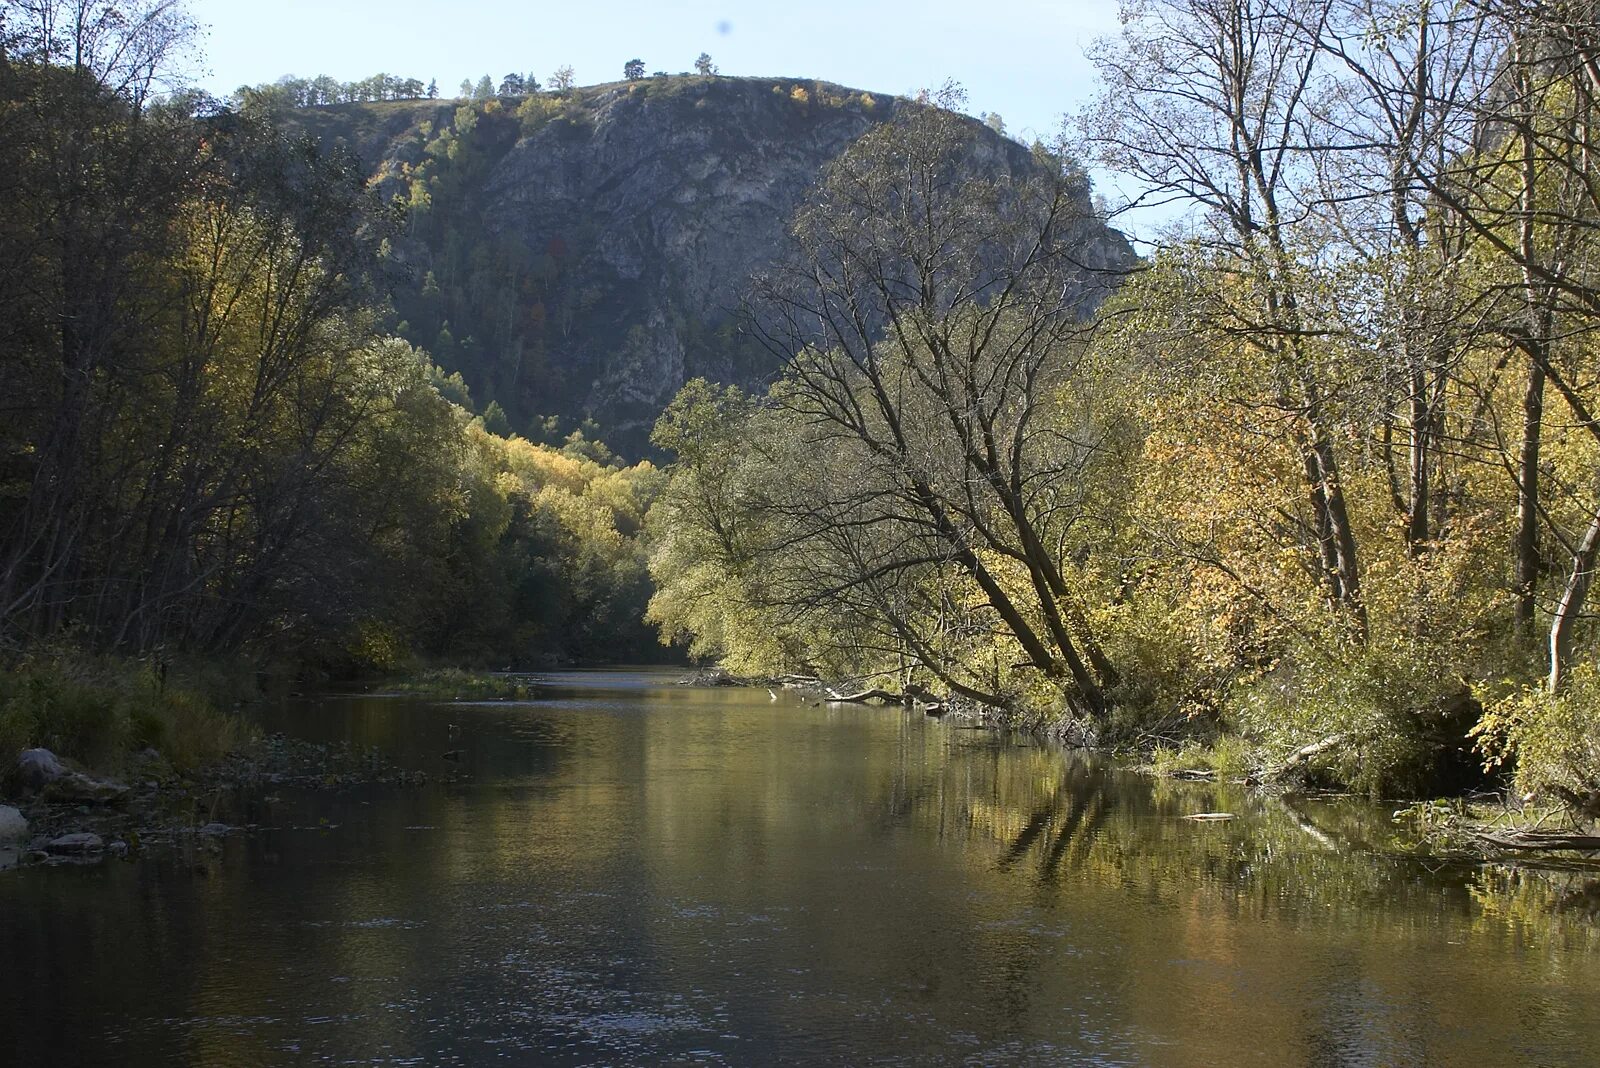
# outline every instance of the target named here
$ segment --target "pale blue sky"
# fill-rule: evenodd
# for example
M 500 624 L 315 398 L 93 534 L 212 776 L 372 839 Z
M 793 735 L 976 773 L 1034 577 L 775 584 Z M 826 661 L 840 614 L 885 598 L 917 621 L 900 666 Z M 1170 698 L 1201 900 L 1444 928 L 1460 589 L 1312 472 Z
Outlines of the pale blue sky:
M 1118 0 L 1011 0 L 1002 4 L 946 0 L 891 4 L 872 0 L 685 0 L 678 2 L 551 0 L 386 0 L 380 4 L 345 0 L 189 0 L 188 9 L 205 28 L 199 83 L 217 96 L 289 73 L 352 80 L 379 72 L 438 81 L 442 94 L 454 94 L 462 78 L 533 72 L 543 80 L 562 63 L 573 66 L 580 85 L 616 80 L 630 57 L 643 58 L 647 70 L 688 71 L 699 52 L 708 51 L 725 75 L 815 77 L 874 92 L 909 94 L 954 78 L 967 89 L 971 113 L 1000 112 L 1011 132 L 1025 139 L 1053 136 L 1063 114 L 1086 104 L 1095 83 L 1083 50 L 1097 37 L 1118 31 Z
M 999 111 L 1013 131 L 1049 136 L 1063 111 L 1082 103 L 1092 84 L 1083 49 L 1095 36 L 1116 31 L 1116 0 L 1075 3 L 1023 0 L 994 5 L 933 0 L 919 4 L 803 0 L 793 3 L 726 0 L 685 2 L 498 0 L 452 3 L 406 0 L 372 3 L 331 0 L 190 0 L 188 7 L 206 30 L 202 84 L 217 95 L 289 73 L 353 79 L 380 72 L 438 80 L 442 91 L 453 94 L 462 78 L 532 71 L 544 78 L 561 63 L 573 65 L 580 84 L 617 80 L 625 61 L 638 55 L 650 70 L 687 71 L 700 51 L 709 52 L 724 74 L 817 77 L 876 92 L 907 93 L 954 78 L 968 88 L 971 111 Z

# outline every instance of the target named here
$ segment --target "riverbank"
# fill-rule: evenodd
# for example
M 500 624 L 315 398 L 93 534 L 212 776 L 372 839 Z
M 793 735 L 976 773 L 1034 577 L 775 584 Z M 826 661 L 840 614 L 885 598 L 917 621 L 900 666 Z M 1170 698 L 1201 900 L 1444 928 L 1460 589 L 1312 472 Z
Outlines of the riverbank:
M 262 691 L 263 672 L 246 663 L 183 663 L 60 654 L 21 661 L 0 674 L 0 869 L 38 863 L 91 863 L 161 845 L 256 830 L 251 803 L 281 788 L 337 790 L 366 785 L 419 786 L 431 780 L 427 772 L 398 767 L 374 748 L 261 734 L 246 711 L 253 703 L 273 699 Z M 437 700 L 511 700 L 527 696 L 527 680 L 451 669 L 428 669 L 383 680 L 381 692 Z
M 13 810 L 23 823 L 0 835 L 0 870 L 29 864 L 92 863 L 108 858 L 132 857 L 144 850 L 184 842 L 209 840 L 259 829 L 255 801 L 272 802 L 275 790 L 288 789 L 335 791 L 368 785 L 421 786 L 430 781 L 428 773 L 399 768 L 373 747 L 311 742 L 277 734 L 253 739 L 214 762 L 191 772 L 179 772 L 162 753 L 152 748 L 139 756 L 124 779 L 101 778 L 41 748 L 24 750 L 11 777 L 15 785 L 0 800 L 0 811 Z M 9 824 L 0 816 L 0 832 Z
M 813 705 L 873 704 L 914 709 L 936 716 L 951 716 L 992 731 L 1014 732 L 1071 750 L 1101 753 L 1121 767 L 1160 779 L 1233 785 L 1276 796 L 1342 797 L 1351 793 L 1335 761 L 1359 760 L 1358 738 L 1337 734 L 1282 754 L 1235 734 L 1213 729 L 1205 741 L 1143 731 L 1135 741 L 1106 745 L 1080 721 L 1038 715 L 1019 719 L 974 702 L 934 698 L 925 692 L 906 696 L 860 685 L 858 680 L 830 682 L 803 674 L 744 679 L 713 667 L 682 678 L 681 686 L 766 688 L 797 693 Z M 1440 745 L 1430 757 L 1436 767 L 1432 782 L 1451 781 L 1456 788 L 1438 796 L 1370 797 L 1393 806 L 1392 822 L 1411 849 L 1442 859 L 1484 858 L 1516 863 L 1554 856 L 1600 866 L 1600 825 L 1561 804 L 1542 803 L 1534 796 L 1516 796 L 1507 781 L 1489 777 L 1465 730 L 1453 747 Z M 1458 709 L 1438 720 L 1466 720 Z

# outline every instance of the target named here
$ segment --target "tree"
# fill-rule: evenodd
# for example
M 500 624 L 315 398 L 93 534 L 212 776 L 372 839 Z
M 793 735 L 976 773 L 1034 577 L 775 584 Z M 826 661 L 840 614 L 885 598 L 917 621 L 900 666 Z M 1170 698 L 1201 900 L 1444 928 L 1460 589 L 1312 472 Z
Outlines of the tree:
M 507 436 L 511 433 L 509 421 L 504 410 L 497 402 L 491 401 L 485 409 L 482 417 L 484 427 L 488 432 L 502 437 Z
M 1076 520 L 1074 489 L 1095 461 L 1096 416 L 1079 387 L 1088 315 L 1125 265 L 1111 252 L 1099 263 L 1081 263 L 1079 253 L 1092 226 L 1085 182 L 1075 170 L 1051 159 L 1027 175 L 994 175 L 975 168 L 976 134 L 969 121 L 945 109 L 909 110 L 864 135 L 831 169 L 795 219 L 798 256 L 759 283 L 753 315 L 762 338 L 789 368 L 774 390 L 774 403 L 800 429 L 791 480 L 805 490 L 777 509 L 795 545 L 790 588 L 822 601 L 845 602 L 950 690 L 985 702 L 1007 704 L 1030 676 L 1047 681 L 1072 708 L 1099 717 L 1118 675 L 1091 631 L 1069 580 L 1064 534 Z M 1008 646 L 1021 656 L 1018 672 L 995 657 Z M 1046 407 L 1073 415 L 1045 431 Z
M 1320 45 L 1299 28 L 1326 24 L 1327 0 L 1299 0 L 1281 7 L 1265 0 L 1155 0 L 1125 24 L 1122 44 L 1105 43 L 1091 55 L 1105 86 L 1084 131 L 1104 165 L 1131 174 L 1157 198 L 1191 201 L 1203 210 L 1210 247 L 1220 252 L 1213 299 L 1200 306 L 1211 319 L 1201 327 L 1245 336 L 1270 360 L 1276 396 L 1240 398 L 1243 405 L 1272 404 L 1296 417 L 1280 429 L 1293 437 L 1301 455 L 1307 513 L 1298 523 L 1307 551 L 1317 555 L 1328 598 L 1347 614 L 1353 636 L 1364 642 L 1368 617 L 1361 593 L 1362 575 L 1342 470 L 1333 397 L 1344 384 L 1319 372 L 1328 366 L 1316 348 L 1304 276 L 1291 251 L 1293 219 L 1301 217 L 1308 184 L 1299 152 Z
M 341 87 L 337 81 L 329 76 L 323 75 L 312 79 L 309 89 L 310 103 L 318 105 L 326 105 L 338 103 L 343 96 Z
M 645 69 L 645 64 L 641 59 L 635 58 L 626 62 L 623 69 L 626 80 L 637 80 L 644 77 Z
M 7 5 L 0 73 L 0 161 L 6 175 L 7 212 L 0 226 L 0 310 L 6 323 L 0 356 L 11 382 L 7 415 L 0 433 L 0 461 L 11 484 L 26 487 L 23 501 L 9 504 L 0 523 L 0 629 L 49 633 L 68 623 L 76 594 L 90 592 L 103 577 L 92 574 L 107 487 L 101 436 L 124 407 L 124 392 L 155 362 L 152 340 L 137 328 L 136 308 L 171 310 L 173 295 L 156 267 L 172 252 L 184 202 L 200 179 L 195 130 L 184 112 L 151 101 L 152 89 L 166 80 L 192 29 L 169 4 L 62 3 Z
M 430 79 L 426 91 L 426 97 L 431 100 L 438 99 L 439 91 L 436 79 Z
M 694 63 L 694 68 L 697 73 L 703 76 L 711 76 L 717 73 L 718 69 L 714 64 L 711 57 L 708 53 L 702 52 L 697 58 Z
M 504 96 L 520 96 L 526 92 L 526 83 L 521 73 L 511 73 L 504 76 L 499 87 L 499 95 Z
M 495 96 L 495 87 L 489 75 L 485 74 L 479 80 L 474 87 L 471 95 L 474 100 L 483 101 L 491 99 Z
M 575 83 L 575 73 L 571 65 L 561 65 L 551 75 L 550 84 L 552 91 L 563 93 L 572 89 Z

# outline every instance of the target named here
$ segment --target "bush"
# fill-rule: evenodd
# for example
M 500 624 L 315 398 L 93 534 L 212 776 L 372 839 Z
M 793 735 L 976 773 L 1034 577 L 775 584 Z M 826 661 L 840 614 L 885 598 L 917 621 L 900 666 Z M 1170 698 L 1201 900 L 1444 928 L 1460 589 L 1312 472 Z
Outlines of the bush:
M 456 668 L 437 668 L 424 671 L 394 683 L 391 688 L 393 692 L 442 700 L 480 700 L 525 699 L 529 693 L 527 685 L 519 679 L 473 672 Z
M 1192 739 L 1184 742 L 1180 747 L 1158 746 L 1151 756 L 1151 768 L 1158 774 L 1170 776 L 1182 772 L 1210 772 L 1223 782 L 1248 778 L 1257 768 L 1259 755 L 1255 747 L 1245 739 L 1236 735 L 1221 735 L 1208 745 Z
M 1226 718 L 1238 733 L 1259 744 L 1268 766 L 1278 765 L 1304 745 L 1331 739 L 1341 740 L 1313 760 L 1310 771 L 1326 785 L 1348 787 L 1373 796 L 1419 796 L 1437 789 L 1447 748 L 1459 749 L 1466 727 L 1458 722 L 1460 712 L 1470 707 L 1462 683 L 1445 668 L 1448 662 L 1438 651 L 1409 640 L 1358 646 L 1331 639 L 1326 646 L 1298 645 L 1274 670 L 1235 690 Z
M 239 717 L 219 708 L 254 685 L 243 681 L 236 666 L 208 665 L 190 678 L 165 680 L 149 662 L 57 652 L 28 658 L 0 672 L 0 759 L 7 763 L 21 749 L 39 745 L 105 775 L 123 771 L 131 755 L 151 746 L 163 752 L 177 768 L 192 769 L 218 759 L 247 742 L 251 732 Z
M 1592 809 L 1600 797 L 1600 671 L 1592 662 L 1579 665 L 1569 674 L 1565 689 L 1558 695 L 1549 694 L 1542 686 L 1525 686 L 1490 704 L 1476 732 L 1480 748 L 1490 766 L 1514 765 L 1514 780 L 1517 792 L 1559 800 L 1576 809 Z

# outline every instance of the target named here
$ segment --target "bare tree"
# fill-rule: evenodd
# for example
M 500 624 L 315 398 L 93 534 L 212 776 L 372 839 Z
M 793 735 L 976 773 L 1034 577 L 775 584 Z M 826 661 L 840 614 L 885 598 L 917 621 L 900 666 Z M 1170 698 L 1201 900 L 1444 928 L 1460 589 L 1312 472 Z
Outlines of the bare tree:
M 1346 501 L 1336 429 L 1338 396 L 1347 383 L 1328 378 L 1310 342 L 1323 332 L 1304 294 L 1305 277 L 1295 254 L 1296 228 L 1306 217 L 1317 188 L 1305 151 L 1322 34 L 1330 15 L 1330 0 L 1156 0 L 1130 8 L 1121 41 L 1102 43 L 1091 55 L 1106 86 L 1096 106 L 1085 116 L 1084 137 L 1103 164 L 1135 177 L 1151 201 L 1189 201 L 1203 209 L 1198 244 L 1212 250 L 1219 270 L 1202 326 L 1224 336 L 1242 338 L 1268 358 L 1276 392 L 1266 403 L 1294 417 L 1290 431 L 1303 468 L 1309 519 L 1304 525 L 1309 548 L 1318 555 L 1328 598 L 1347 612 L 1355 635 L 1364 640 L 1367 626 L 1356 540 Z
M 766 341 L 790 366 L 774 393 L 776 403 L 808 429 L 814 456 L 840 456 L 807 484 L 814 501 L 794 517 L 810 540 L 828 544 L 841 572 L 816 578 L 832 596 L 855 596 L 950 687 L 983 700 L 1003 700 L 980 680 L 962 679 L 960 663 L 940 652 L 932 633 L 952 595 L 942 577 L 955 573 L 975 586 L 998 632 L 1021 649 L 1025 665 L 1059 684 L 1070 705 L 1102 714 L 1117 673 L 1090 633 L 1065 575 L 1061 533 L 1082 517 L 1076 478 L 1096 454 L 1095 425 L 1053 425 L 1042 417 L 1047 405 L 1072 387 L 1084 349 L 1085 319 L 1128 263 L 1126 248 L 1093 219 L 1082 174 L 1055 158 L 1007 159 L 1003 153 L 1023 151 L 981 138 L 974 122 L 940 108 L 912 107 L 861 139 L 830 171 L 796 218 L 799 257 L 758 287 L 756 317 Z

